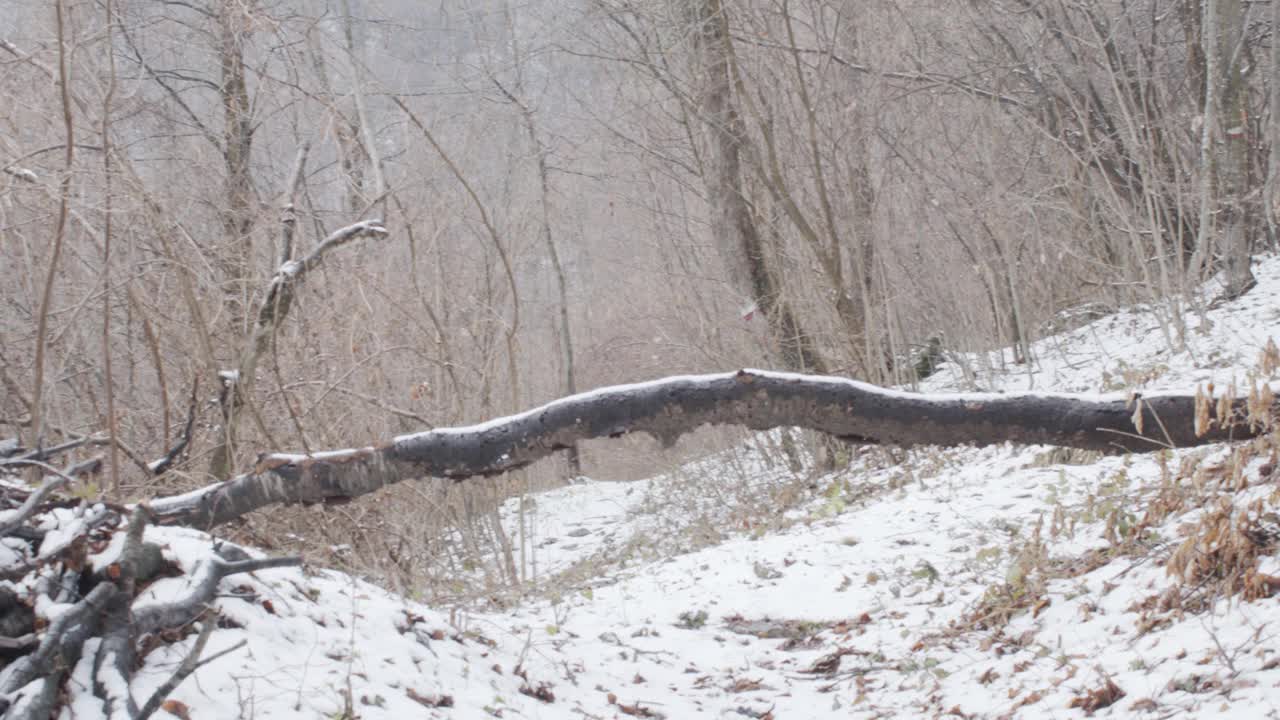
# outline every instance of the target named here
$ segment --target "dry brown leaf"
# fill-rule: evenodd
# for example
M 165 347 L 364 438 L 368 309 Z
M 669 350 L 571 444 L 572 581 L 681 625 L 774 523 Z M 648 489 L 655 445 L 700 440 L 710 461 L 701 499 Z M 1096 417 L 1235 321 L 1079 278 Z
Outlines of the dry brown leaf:
M 1051 602 L 1050 598 L 1046 597 L 1036 603 L 1033 608 L 1033 618 L 1038 618 L 1039 614 L 1046 608 L 1050 606 Z
M 728 692 L 737 693 L 743 693 L 758 690 L 763 687 L 763 682 L 759 679 L 740 678 L 726 689 Z
M 440 695 L 423 695 L 418 693 L 412 688 L 406 688 L 406 695 L 412 700 L 426 707 L 430 708 L 453 707 L 454 701 L 451 695 L 444 694 Z
M 183 720 L 191 720 L 190 710 L 186 704 L 176 700 L 171 699 L 163 702 L 161 708 L 167 712 Z
M 1141 711 L 1148 712 L 1157 710 L 1159 706 L 1152 698 L 1144 698 L 1134 702 L 1134 703 L 1129 706 L 1129 711 Z
M 1210 409 L 1212 401 L 1212 384 L 1210 384 L 1207 392 L 1203 391 L 1201 386 L 1197 385 L 1195 395 L 1195 406 L 1194 429 L 1197 437 L 1203 437 L 1209 430 L 1211 419 L 1211 414 Z
M 1097 689 L 1086 691 L 1085 695 L 1077 697 L 1071 700 L 1068 707 L 1082 709 L 1089 715 L 1096 711 L 1110 706 L 1125 696 L 1125 692 L 1108 677 L 1107 677 L 1103 686 Z

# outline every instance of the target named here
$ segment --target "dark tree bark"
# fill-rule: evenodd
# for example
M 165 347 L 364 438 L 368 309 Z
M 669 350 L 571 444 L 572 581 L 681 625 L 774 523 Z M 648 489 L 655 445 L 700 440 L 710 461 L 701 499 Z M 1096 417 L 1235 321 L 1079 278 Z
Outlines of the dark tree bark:
M 469 427 L 445 428 L 397 437 L 377 446 L 304 455 L 276 454 L 261 456 L 254 472 L 183 495 L 155 500 L 151 507 L 160 523 L 210 528 L 272 504 L 344 501 L 407 479 L 430 477 L 461 479 L 510 472 L 588 439 L 644 432 L 668 444 L 704 424 L 740 425 L 757 431 L 794 425 L 857 442 L 907 446 L 1015 443 L 1046 444 L 1109 451 L 1146 451 L 1252 437 L 1262 431 L 1244 420 L 1244 401 L 1235 402 L 1233 416 L 1241 419 L 1221 424 L 1207 420 L 1208 399 L 1197 395 L 1154 395 L 1131 401 L 1119 396 L 1099 397 L 1041 394 L 958 394 L 931 396 L 901 392 L 841 378 L 742 370 L 735 373 L 674 377 L 641 384 L 611 387 L 564 398 L 524 413 Z

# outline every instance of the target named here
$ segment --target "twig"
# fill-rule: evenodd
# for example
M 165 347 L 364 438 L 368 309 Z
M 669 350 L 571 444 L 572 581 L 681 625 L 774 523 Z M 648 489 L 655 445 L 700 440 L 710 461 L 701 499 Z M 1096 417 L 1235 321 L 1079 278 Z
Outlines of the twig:
M 180 455 L 185 451 L 193 436 L 194 423 L 198 406 L 198 392 L 199 382 L 197 377 L 192 386 L 192 391 L 187 421 L 182 435 L 163 457 L 145 465 L 152 475 L 158 476 L 170 469 Z
M 291 383 L 281 387 L 281 393 L 286 392 L 290 389 L 305 385 L 316 385 L 327 386 L 323 393 L 335 392 L 357 398 L 387 413 L 418 422 L 429 429 L 435 426 L 431 420 L 412 411 L 396 407 L 385 403 L 375 396 L 363 393 L 336 385 L 331 385 L 323 380 L 311 380 Z
M 103 459 L 103 455 L 97 455 L 85 460 L 71 465 L 64 469 L 61 473 L 74 478 L 78 478 L 98 473 L 102 470 Z
M 1157 439 L 1138 434 L 1110 428 L 1098 428 L 1099 432 L 1103 432 L 1114 433 L 1115 435 L 1140 441 L 1145 441 L 1156 447 L 1167 450 L 1175 449 L 1179 446 L 1157 440 Z M 1117 442 L 1113 445 L 1114 451 L 1132 450 L 1136 448 L 1130 448 Z
M 247 641 L 243 639 L 227 648 L 204 659 L 197 664 L 196 669 L 201 668 L 223 657 L 241 649 L 247 646 Z
M 23 455 L 17 459 L 34 460 L 44 460 L 49 459 L 59 454 L 90 444 L 97 444 L 105 441 L 102 437 L 94 435 L 77 437 L 64 443 L 48 448 L 38 448 Z
M 204 663 L 199 662 L 202 653 L 217 623 L 216 617 L 207 619 L 202 625 L 200 632 L 191 650 L 168 680 L 158 687 L 138 712 L 134 720 L 146 720 L 161 706 L 166 698 L 193 672 Z M 244 645 L 243 641 L 233 647 L 210 658 L 206 663 Z
M 99 434 L 83 435 L 50 425 L 45 425 L 49 429 L 71 438 L 68 442 L 51 448 L 34 450 L 20 456 L 21 459 L 36 460 L 43 460 L 66 451 L 87 445 L 98 446 L 115 445 L 126 457 L 143 471 L 149 473 L 149 466 L 147 462 L 141 459 L 137 452 L 117 436 L 113 439 Z

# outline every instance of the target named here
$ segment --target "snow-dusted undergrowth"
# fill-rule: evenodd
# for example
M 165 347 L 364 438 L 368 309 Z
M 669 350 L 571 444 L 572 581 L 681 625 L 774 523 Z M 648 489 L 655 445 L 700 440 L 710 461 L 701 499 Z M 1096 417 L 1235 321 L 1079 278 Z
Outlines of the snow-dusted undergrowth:
M 428 608 L 341 574 L 319 569 L 277 569 L 225 579 L 217 604 L 224 618 L 205 653 L 246 644 L 201 669 L 175 691 L 170 709 L 198 718 L 432 717 L 483 718 L 739 717 L 788 719 L 841 717 L 1271 717 L 1280 713 L 1280 608 L 1269 584 L 1280 571 L 1266 528 L 1276 503 L 1271 440 L 1150 455 L 1097 457 L 1041 447 L 859 452 L 846 472 L 798 479 L 780 456 L 778 435 L 763 435 L 730 452 L 639 483 L 584 482 L 539 495 L 525 508 L 528 573 L 537 592 L 512 609 L 483 612 Z M 1191 319 L 1187 352 L 1169 353 L 1156 320 L 1139 310 L 1120 313 L 1037 345 L 1035 366 L 976 378 L 984 390 L 1096 391 L 1246 384 L 1271 336 L 1280 337 L 1280 260 L 1258 266 L 1259 286 L 1243 299 Z M 158 642 L 130 690 L 140 702 L 171 674 L 195 640 L 195 635 Z M 188 574 L 209 550 L 210 539 L 192 531 L 151 527 L 146 535 Z M 73 672 L 62 718 L 88 718 L 100 714 L 87 665 Z M 928 391 L 967 390 L 974 379 L 951 363 L 925 384 Z M 145 592 L 158 600 L 182 594 L 186 575 L 159 580 Z M 89 561 L 105 566 L 120 550 L 114 542 Z M 504 511 L 514 537 L 521 537 L 514 500 Z M 48 516 L 51 524 L 84 522 L 68 511 Z M 66 606 L 36 607 L 50 620 Z

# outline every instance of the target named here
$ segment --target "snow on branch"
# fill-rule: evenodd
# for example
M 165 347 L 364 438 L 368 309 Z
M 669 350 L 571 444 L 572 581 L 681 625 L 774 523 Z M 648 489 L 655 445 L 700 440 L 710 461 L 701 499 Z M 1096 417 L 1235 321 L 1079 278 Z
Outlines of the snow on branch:
M 36 461 L 8 462 L 2 464 L 12 464 L 35 465 L 54 473 L 43 482 L 41 486 L 29 495 L 24 503 L 11 514 L 0 522 L 0 538 L 9 536 L 23 524 L 52 493 L 72 481 L 70 477 L 43 463 Z
M 37 174 L 33 171 L 22 167 L 8 166 L 2 168 L 3 172 L 25 182 L 32 183 L 37 183 L 39 179 Z
M 1245 401 L 1233 401 L 1217 422 L 1207 421 L 1211 400 L 1198 393 L 1123 397 L 1032 393 L 923 395 L 891 390 L 842 378 L 744 370 L 733 373 L 673 377 L 646 383 L 611 387 L 567 397 L 528 411 L 469 427 L 443 428 L 394 438 L 377 446 L 304 455 L 276 454 L 261 456 L 253 472 L 179 496 L 154 500 L 151 505 L 160 523 L 210 528 L 269 505 L 346 500 L 407 479 L 430 477 L 461 479 L 499 474 L 523 467 L 584 440 L 644 432 L 668 444 L 703 425 L 736 425 L 759 431 L 794 425 L 855 442 L 903 446 L 934 445 L 1046 444 L 1107 451 L 1146 451 L 1252 437 L 1261 430 L 1245 421 Z
M 132 607 L 134 633 L 138 636 L 168 628 L 186 625 L 200 616 L 214 597 L 218 584 L 223 578 L 240 573 L 249 573 L 267 569 L 300 566 L 303 560 L 298 557 L 264 558 L 229 561 L 212 555 L 204 559 L 190 579 L 190 586 L 184 594 L 176 599 L 167 601 L 152 601 L 136 604 Z
M 348 225 L 333 232 L 322 241 L 302 260 L 285 260 L 277 271 L 273 284 L 277 281 L 293 281 L 319 264 L 328 252 L 354 240 L 370 237 L 384 237 L 389 233 L 380 220 L 367 220 Z

